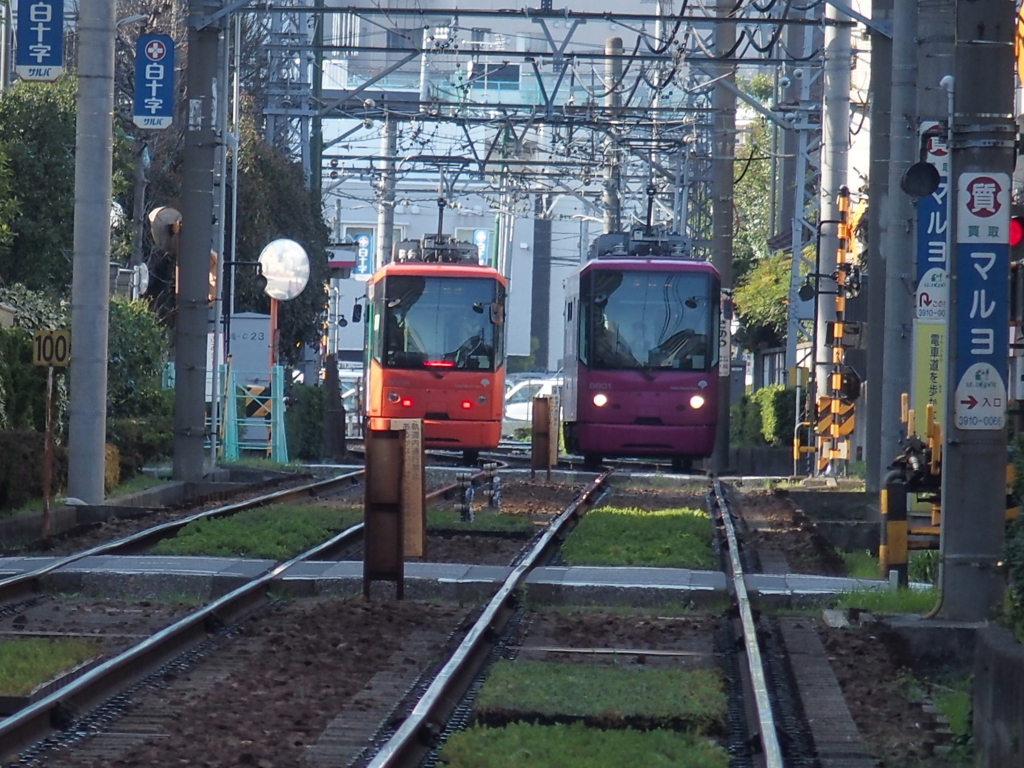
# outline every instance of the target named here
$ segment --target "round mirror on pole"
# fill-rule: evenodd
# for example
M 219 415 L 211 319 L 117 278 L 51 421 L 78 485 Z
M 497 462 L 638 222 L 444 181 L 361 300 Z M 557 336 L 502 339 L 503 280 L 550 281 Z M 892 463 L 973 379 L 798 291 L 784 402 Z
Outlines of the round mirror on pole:
M 262 276 L 266 281 L 265 292 L 270 298 L 270 354 L 269 359 L 271 370 L 276 363 L 277 331 L 278 322 L 277 311 L 278 301 L 286 301 L 297 297 L 306 287 L 310 272 L 308 257 L 303 247 L 294 241 L 286 239 L 276 239 L 266 246 L 261 253 L 258 260 Z
M 305 249 L 294 241 L 287 239 L 279 239 L 273 241 L 264 248 L 259 257 L 262 274 L 267 280 L 265 291 L 273 300 L 285 301 L 297 297 L 306 287 L 310 273 L 309 261 Z

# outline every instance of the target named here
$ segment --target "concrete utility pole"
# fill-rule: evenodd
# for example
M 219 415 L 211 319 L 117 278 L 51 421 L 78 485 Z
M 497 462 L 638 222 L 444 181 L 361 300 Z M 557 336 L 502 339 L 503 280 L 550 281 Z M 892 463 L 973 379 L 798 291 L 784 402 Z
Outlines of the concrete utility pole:
M 220 21 L 209 22 L 208 17 L 220 7 L 215 3 L 191 2 L 188 41 L 187 98 L 182 193 L 182 227 L 178 266 L 179 287 L 175 341 L 175 400 L 173 476 L 176 481 L 199 481 L 204 475 L 206 356 L 209 310 L 209 257 L 213 242 L 214 174 L 217 140 L 216 131 L 218 110 L 217 99 L 224 98 L 225 90 L 218 83 L 218 43 L 221 30 Z
M 69 410 L 69 466 L 68 495 L 92 504 L 102 504 L 104 496 L 104 476 L 109 292 L 110 224 L 113 128 L 115 0 L 83 0 L 80 6 L 78 61 L 79 90 L 76 129 L 76 164 L 72 295 L 73 358 Z
M 377 230 L 378 254 L 379 260 L 375 268 L 381 268 L 391 260 L 394 236 L 395 190 L 395 159 L 397 148 L 396 117 L 384 111 L 381 140 L 381 151 L 384 158 L 380 170 Z
M 712 195 L 712 263 L 720 273 L 723 292 L 723 306 L 731 310 L 733 243 L 733 182 L 734 176 L 736 100 L 733 89 L 716 84 L 712 98 L 713 120 Z M 729 430 L 731 375 L 731 344 L 720 345 L 722 353 L 720 360 L 718 419 L 714 452 L 710 460 L 712 471 L 719 473 L 729 469 Z M 715 28 L 715 51 L 717 56 L 726 56 L 735 43 L 735 28 L 734 24 L 720 23 Z M 712 66 L 712 74 L 725 84 L 735 85 L 735 66 L 723 63 Z M 717 0 L 716 12 L 719 17 L 729 17 L 736 4 L 730 0 Z M 722 313 L 722 338 L 729 339 L 731 318 Z
M 604 233 L 620 232 L 622 228 L 621 213 L 620 186 L 621 182 L 620 153 L 616 136 L 613 132 L 617 122 L 618 111 L 621 106 L 621 88 L 623 44 L 620 37 L 607 38 L 605 45 L 605 53 L 609 55 L 605 68 L 605 87 L 608 92 L 605 97 L 606 116 L 611 124 L 608 138 L 605 143 L 605 180 L 602 201 L 604 212 Z
M 941 616 L 956 621 L 982 621 L 990 618 L 1002 599 L 1004 577 L 998 567 L 1003 547 L 1005 523 L 1005 478 L 1007 440 L 1005 426 L 1007 368 L 1010 188 L 1014 165 L 1015 126 L 1013 121 L 1015 0 L 976 0 L 956 3 L 955 79 L 952 180 L 955 246 L 950 263 L 950 375 L 947 379 L 949 424 L 945 431 L 942 473 Z
M 885 296 L 885 322 L 880 436 L 880 467 L 887 467 L 898 454 L 904 428 L 900 421 L 900 398 L 903 393 L 909 393 L 912 358 L 912 329 L 915 269 L 913 232 L 914 210 L 912 199 L 900 189 L 900 181 L 907 168 L 918 159 L 916 104 L 917 58 L 917 2 L 895 2 L 893 10 L 893 53 L 888 196 L 886 207 L 888 222 L 883 243 L 883 257 L 886 263 Z
M 892 38 L 873 30 L 871 36 L 870 115 L 870 147 L 868 229 L 867 269 L 868 279 L 867 294 L 868 320 L 865 328 L 867 365 L 863 413 L 866 420 L 865 460 L 866 464 L 865 483 L 868 494 L 880 491 L 883 465 L 881 454 L 881 404 L 883 389 L 883 347 L 884 341 L 886 265 L 882 256 L 888 194 L 889 130 L 891 123 Z M 893 0 L 872 0 L 871 19 L 882 22 L 890 21 L 893 10 Z
M 845 15 L 828 4 L 824 31 L 823 108 L 819 205 L 822 222 L 835 222 L 840 218 L 838 203 L 840 189 L 847 186 L 850 128 L 851 25 L 834 23 L 849 21 Z M 836 320 L 836 282 L 829 278 L 819 278 L 816 317 L 815 382 L 818 397 L 830 394 L 828 371 L 832 370 L 830 325 Z M 836 270 L 837 252 L 839 241 L 837 223 L 822 223 L 820 227 L 819 253 L 817 259 L 819 274 L 830 275 Z
M 918 298 L 931 300 L 936 286 L 944 283 L 948 293 L 949 193 L 950 160 L 946 146 L 951 104 L 948 93 L 940 84 L 944 77 L 953 75 L 954 68 L 955 14 L 956 0 L 919 0 L 918 36 L 919 46 L 917 102 L 919 155 L 914 158 L 930 161 L 939 171 L 941 183 L 934 193 L 917 200 L 916 212 L 915 248 L 916 252 L 914 330 L 913 338 L 914 356 L 910 402 L 916 413 L 924 417 L 928 403 L 933 405 L 935 419 L 943 429 L 947 426 L 945 388 L 947 349 L 945 315 L 930 317 L 920 310 L 932 306 L 939 308 L 939 303 L 918 307 Z M 937 135 L 924 138 L 923 133 L 925 128 Z

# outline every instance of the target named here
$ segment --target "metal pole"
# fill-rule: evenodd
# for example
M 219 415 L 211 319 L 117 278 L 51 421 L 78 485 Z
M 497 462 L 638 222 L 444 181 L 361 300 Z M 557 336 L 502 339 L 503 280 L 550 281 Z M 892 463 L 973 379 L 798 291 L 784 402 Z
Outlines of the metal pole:
M 1005 530 L 1007 439 L 1005 425 L 1007 376 L 1010 189 L 1014 165 L 1015 125 L 1013 121 L 1015 4 L 1013 0 L 977 0 L 956 3 L 955 85 L 952 178 L 955 244 L 950 263 L 951 300 L 949 316 L 950 365 L 947 381 L 948 425 L 945 429 L 942 471 L 941 616 L 954 621 L 982 621 L 991 618 L 1001 603 L 1005 578 L 1000 568 Z
M 80 6 L 78 65 L 79 88 L 76 133 L 76 161 L 72 301 L 72 330 L 74 347 L 69 408 L 69 464 L 68 495 L 92 504 L 101 504 L 104 497 L 104 474 L 109 293 L 110 225 L 114 83 L 115 2 L 111 0 L 83 0 Z
M 912 328 L 915 266 L 913 230 L 914 210 L 912 199 L 900 190 L 900 181 L 907 168 L 917 159 L 916 85 L 917 81 L 917 2 L 895 2 L 893 9 L 893 54 L 888 197 L 884 207 L 889 216 L 882 245 L 885 262 L 885 317 L 880 434 L 880 466 L 887 466 L 897 455 L 903 434 L 900 418 L 900 397 L 909 392 L 912 355 Z
M 215 84 L 218 77 L 218 42 L 221 30 L 217 21 L 200 28 L 204 18 L 220 8 L 217 3 L 193 2 L 190 6 L 185 139 L 183 163 L 181 244 L 179 255 L 179 287 L 175 358 L 175 422 L 173 476 L 175 480 L 196 481 L 202 479 L 204 454 L 206 349 L 209 307 L 208 292 L 209 256 L 213 239 L 214 171 L 216 148 L 217 94 L 224 91 Z
M 380 170 L 377 229 L 378 257 L 377 268 L 382 267 L 391 260 L 393 244 L 395 201 L 395 157 L 397 149 L 397 137 L 395 117 L 385 111 L 382 127 L 381 150 L 384 157 Z
M 818 264 L 815 361 L 819 369 L 815 371 L 816 395 L 820 397 L 829 395 L 827 371 L 831 370 L 831 324 L 836 320 L 835 281 L 829 276 L 835 272 L 837 250 L 839 242 L 837 226 L 834 222 L 840 219 L 838 201 L 840 190 L 847 186 L 848 149 L 850 136 L 850 26 L 834 23 L 847 20 L 843 14 L 830 5 L 826 9 L 826 24 L 824 32 L 823 107 L 820 188 L 819 194 L 821 218 Z
M 712 262 L 720 274 L 723 293 L 723 308 L 721 337 L 728 341 L 731 330 L 728 326 L 731 320 L 733 193 L 736 103 L 734 91 L 725 85 L 733 85 L 735 80 L 735 66 L 721 63 L 712 68 L 712 73 L 722 84 L 716 85 L 712 99 L 713 115 L 712 200 Z M 718 394 L 718 421 L 714 450 L 711 460 L 711 469 L 719 474 L 729 469 L 729 427 L 731 380 L 731 342 L 720 346 Z M 722 56 L 734 46 L 736 33 L 735 25 L 722 23 L 715 27 L 715 51 Z M 716 0 L 716 16 L 727 17 L 735 9 L 733 0 Z
M 232 92 L 232 130 L 236 138 L 240 140 L 239 124 L 240 120 L 240 80 L 241 58 L 241 38 L 242 18 L 238 15 L 234 15 L 234 22 L 233 67 L 234 73 Z M 232 261 L 237 261 L 238 201 L 238 173 L 240 144 L 236 143 L 233 149 L 232 158 L 231 186 L 232 190 L 231 211 L 231 248 L 230 253 Z M 230 273 L 230 288 L 228 313 L 229 321 L 228 331 L 230 326 L 230 318 L 235 314 L 234 279 L 236 268 L 232 263 Z M 226 341 L 230 349 L 230 336 Z
M 892 459 L 881 457 L 881 402 L 883 386 L 883 358 L 886 269 L 882 246 L 884 235 L 883 223 L 888 192 L 889 134 L 886 130 L 872 130 L 870 136 L 869 198 L 871 202 L 868 211 L 869 236 L 867 254 L 867 269 L 868 279 L 866 299 L 869 319 L 866 325 L 866 357 L 867 365 L 864 402 L 865 432 L 865 484 L 867 493 L 878 493 L 881 488 L 882 468 Z M 878 32 L 871 31 L 871 91 L 870 122 L 872 126 L 889 126 L 891 121 L 891 93 L 892 39 Z M 893 9 L 893 0 L 872 0 L 872 19 L 883 21 L 890 20 Z
M 614 134 L 618 110 L 621 105 L 621 85 L 619 81 L 621 77 L 623 45 L 622 39 L 618 37 L 607 38 L 604 52 L 610 56 L 605 65 L 605 88 L 608 92 L 605 98 L 606 115 L 609 122 L 608 130 L 609 134 L 605 142 L 605 178 L 603 195 L 604 233 L 618 232 L 622 229 L 620 192 L 621 174 L 618 145 Z
M 226 233 L 228 132 L 227 125 L 228 105 L 227 100 L 222 98 L 217 106 L 217 132 L 219 139 L 217 145 L 216 204 L 215 215 L 215 249 L 217 256 L 214 285 L 212 319 L 213 345 L 210 398 L 211 407 L 210 442 L 210 470 L 216 469 L 218 453 L 218 440 L 221 417 L 220 382 L 219 377 L 224 347 L 222 286 L 224 270 Z M 230 74 L 230 44 L 226 34 L 221 39 L 221 83 L 228 83 Z

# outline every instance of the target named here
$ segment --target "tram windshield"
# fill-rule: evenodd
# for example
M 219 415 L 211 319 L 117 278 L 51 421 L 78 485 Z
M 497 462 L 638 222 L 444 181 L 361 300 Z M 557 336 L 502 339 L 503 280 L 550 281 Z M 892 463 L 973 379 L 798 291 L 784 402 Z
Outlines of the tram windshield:
M 490 278 L 465 278 L 394 275 L 384 279 L 383 296 L 374 300 L 378 311 L 373 314 L 375 322 L 373 355 L 385 368 L 494 371 L 500 359 L 502 335 L 501 321 L 504 315 L 499 305 L 504 296 L 500 282 Z
M 706 273 L 657 271 L 606 270 L 590 271 L 581 282 L 580 351 L 582 362 L 593 369 L 612 369 L 708 371 L 718 364 L 719 288 L 716 278 Z

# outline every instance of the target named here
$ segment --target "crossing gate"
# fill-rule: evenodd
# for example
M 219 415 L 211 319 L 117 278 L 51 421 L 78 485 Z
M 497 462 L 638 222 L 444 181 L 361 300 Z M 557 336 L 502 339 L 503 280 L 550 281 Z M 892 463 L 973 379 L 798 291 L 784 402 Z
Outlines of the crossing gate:
M 238 460 L 244 451 L 261 453 L 274 462 L 287 464 L 288 458 L 284 420 L 284 372 L 282 366 L 274 366 L 271 370 L 270 382 L 265 383 L 259 382 L 260 374 L 252 375 L 227 369 L 224 365 L 221 371 L 225 382 L 222 403 L 222 414 L 221 457 L 225 460 Z M 237 376 L 242 376 L 255 383 L 238 384 Z

